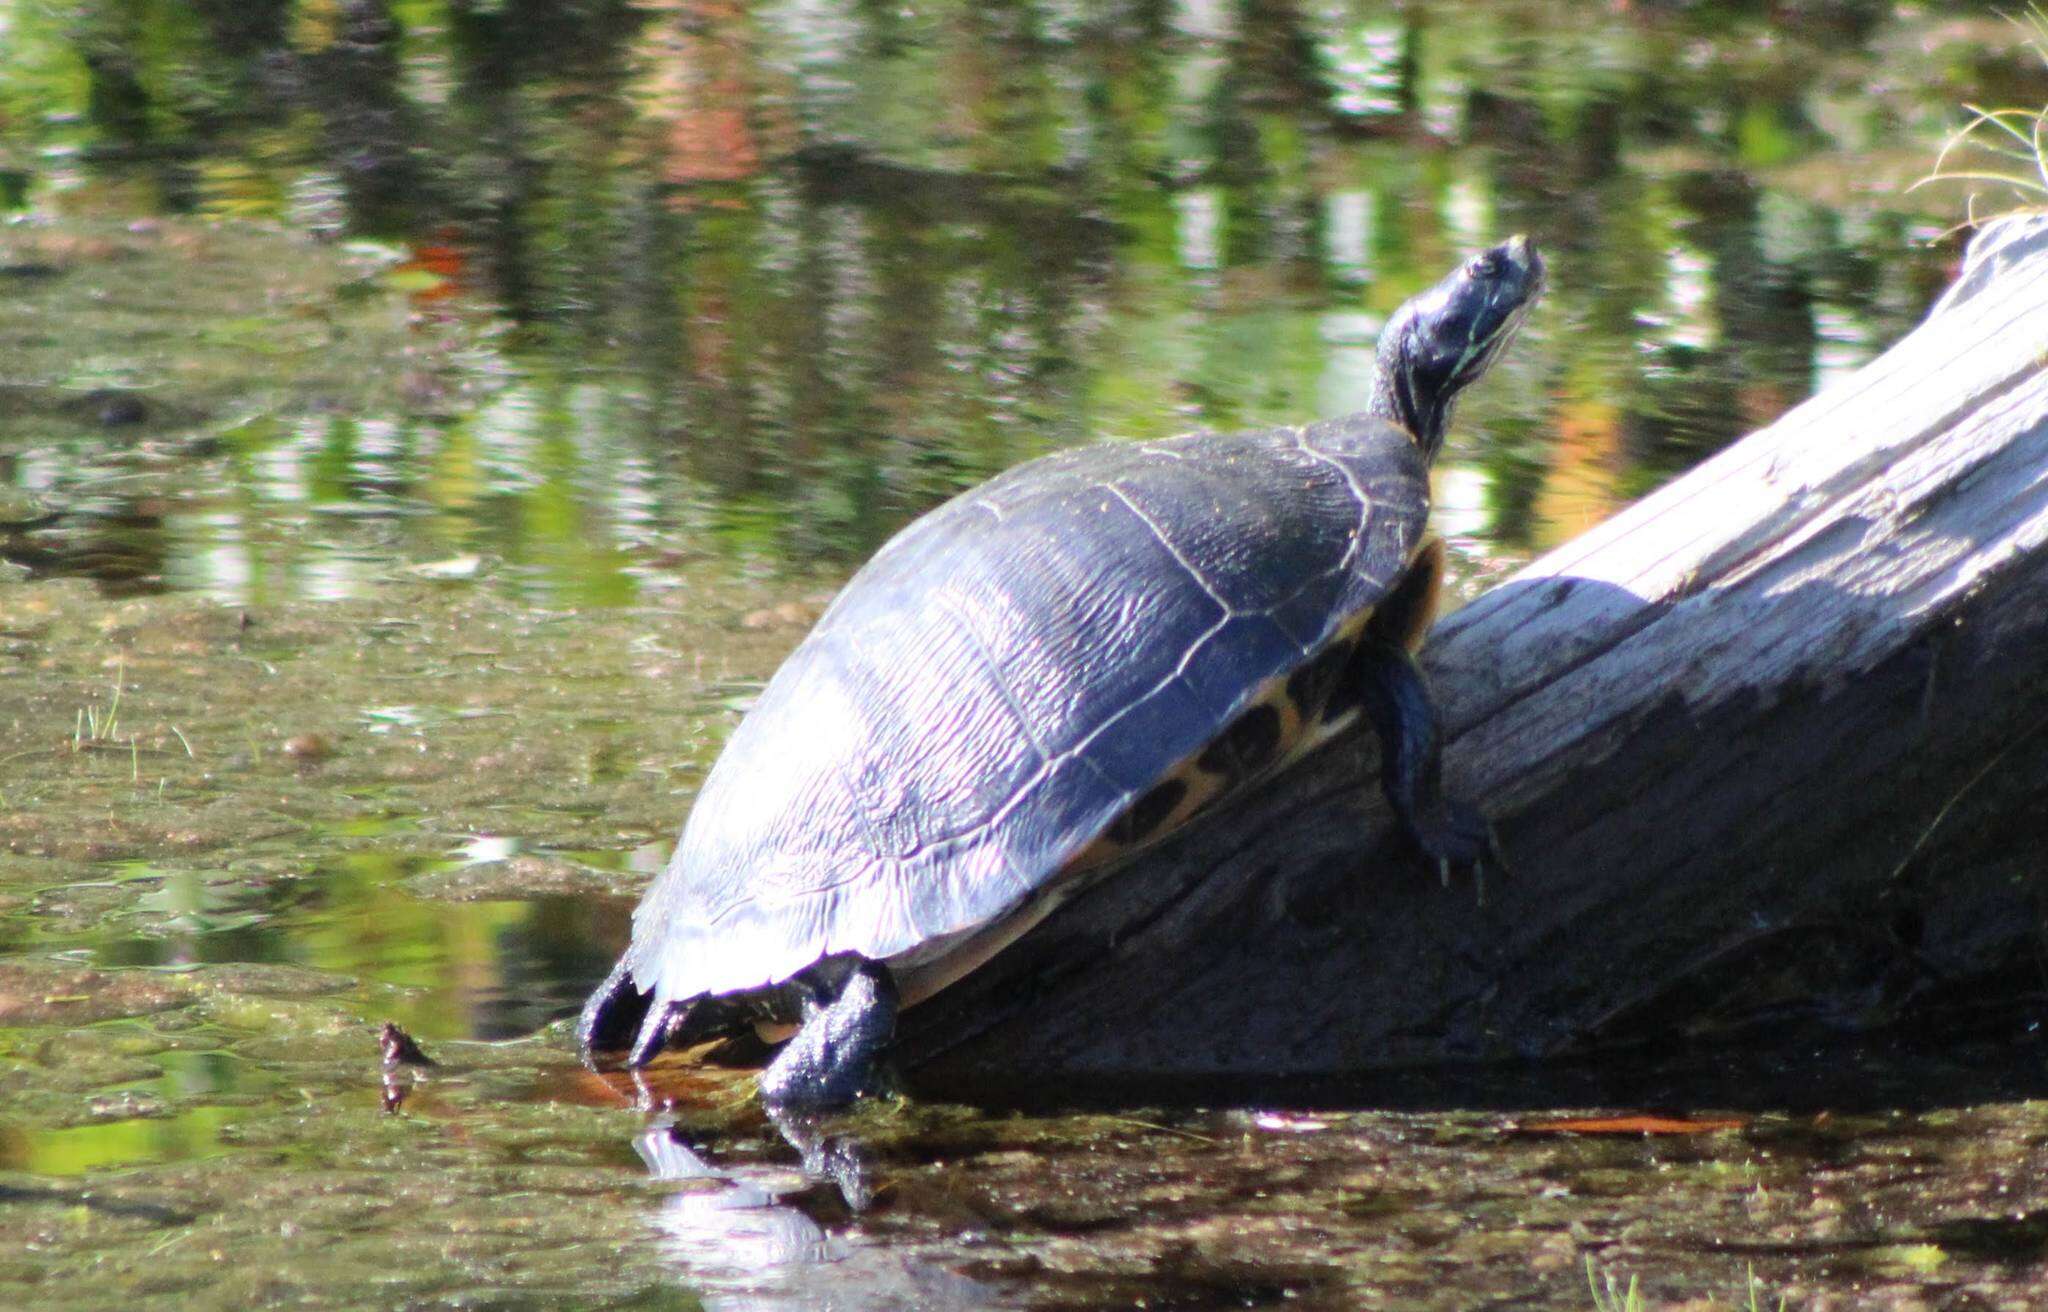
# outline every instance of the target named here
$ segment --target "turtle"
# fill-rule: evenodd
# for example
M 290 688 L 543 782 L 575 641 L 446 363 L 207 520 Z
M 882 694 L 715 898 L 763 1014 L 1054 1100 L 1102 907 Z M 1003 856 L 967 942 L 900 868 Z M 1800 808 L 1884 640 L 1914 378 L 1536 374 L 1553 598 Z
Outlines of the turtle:
M 1414 656 L 1438 606 L 1444 546 L 1428 530 L 1429 474 L 1458 394 L 1492 365 L 1542 288 L 1543 260 L 1520 235 L 1474 256 L 1395 312 L 1377 344 L 1375 388 L 1363 412 L 1300 426 L 1071 448 L 1020 465 L 938 507 L 893 536 L 847 584 L 739 722 L 703 784 L 671 858 L 636 908 L 629 946 L 582 1011 L 576 1034 L 586 1062 L 641 1067 L 662 1050 L 753 1032 L 781 1047 L 758 1079 L 770 1108 L 830 1109 L 873 1089 L 899 1015 L 979 967 L 1063 902 L 1216 802 L 1298 758 L 1364 714 L 1380 739 L 1383 789 L 1412 844 L 1445 874 L 1499 859 L 1482 813 L 1441 787 L 1439 716 Z

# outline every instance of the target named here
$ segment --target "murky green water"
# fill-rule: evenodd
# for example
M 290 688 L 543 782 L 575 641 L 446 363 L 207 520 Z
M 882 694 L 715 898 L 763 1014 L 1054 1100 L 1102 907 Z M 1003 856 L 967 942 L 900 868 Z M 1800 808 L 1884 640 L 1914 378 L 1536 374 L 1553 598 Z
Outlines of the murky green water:
M 1570 534 L 1873 355 L 1915 321 L 1948 274 L 1957 191 L 1906 194 L 1966 100 L 2040 101 L 2040 63 L 1988 9 L 1873 5 L 1248 5 L 494 4 L 0 3 L 0 708 L 0 1284 L 40 1306 L 1194 1307 L 1592 1305 L 1583 1260 L 1642 1277 L 1655 1305 L 1746 1306 L 1752 1266 L 1764 1306 L 2030 1306 L 2046 1240 L 2039 1045 L 2029 1035 L 1768 1058 L 1746 1074 L 1704 1057 L 1629 1072 L 1493 1073 L 1228 1106 L 1059 1114 L 884 1104 L 831 1128 L 862 1142 L 867 1211 L 812 1179 L 731 1076 L 670 1077 L 656 1121 L 572 1063 L 561 1021 L 622 946 L 628 912 L 730 724 L 845 573 L 891 530 L 965 484 L 1063 443 L 1330 415 L 1359 405 L 1381 317 L 1473 245 L 1525 229 L 1551 259 L 1551 293 L 1511 355 L 1465 408 L 1438 491 L 1464 587 Z M 1567 1134 L 1539 1124 L 1570 1108 L 1733 1108 L 1736 1126 L 1668 1136 Z M 375 1038 L 391 1019 L 436 1056 L 389 1115 Z

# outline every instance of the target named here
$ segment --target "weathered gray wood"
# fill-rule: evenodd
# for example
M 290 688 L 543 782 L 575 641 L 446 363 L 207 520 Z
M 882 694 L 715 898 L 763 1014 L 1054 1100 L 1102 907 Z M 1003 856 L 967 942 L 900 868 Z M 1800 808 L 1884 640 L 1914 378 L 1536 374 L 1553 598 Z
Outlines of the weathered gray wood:
M 1362 743 L 1344 739 L 1241 806 L 1199 825 L 1058 915 L 980 973 L 904 1019 L 904 1055 L 938 1074 L 1333 1074 L 1455 1058 L 1555 1054 L 1612 1041 L 1740 1023 L 1787 1007 L 1857 1025 L 1893 1015 L 1906 1000 L 2016 980 L 2043 951 L 2041 840 L 2048 832 L 2048 220 L 2036 216 L 1980 234 L 1958 284 L 1919 329 L 1865 369 L 1445 619 L 1424 654 L 1453 732 L 1450 776 L 1495 816 L 1515 873 L 1476 906 L 1470 889 L 1445 891 L 1398 853 Z

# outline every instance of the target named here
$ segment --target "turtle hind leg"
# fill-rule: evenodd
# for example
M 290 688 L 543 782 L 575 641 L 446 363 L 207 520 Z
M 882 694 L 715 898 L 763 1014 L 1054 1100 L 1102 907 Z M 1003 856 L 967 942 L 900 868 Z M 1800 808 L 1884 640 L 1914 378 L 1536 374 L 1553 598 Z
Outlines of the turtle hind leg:
M 886 967 L 860 958 L 854 962 L 832 996 L 811 1001 L 803 1025 L 759 1078 L 763 1098 L 774 1107 L 796 1110 L 842 1106 L 872 1089 L 878 1063 L 893 1036 L 898 1006 L 897 988 Z
M 595 1068 L 600 1054 L 624 1051 L 632 1047 L 652 1004 L 652 993 L 640 991 L 622 959 L 590 997 L 580 1013 L 575 1030 L 579 1051 L 585 1064 Z
M 1382 745 L 1382 786 L 1406 833 L 1448 884 L 1453 872 L 1470 872 L 1477 878 L 1486 864 L 1505 872 L 1490 824 L 1475 806 L 1444 794 L 1441 769 L 1442 723 L 1422 673 L 1406 647 L 1369 634 L 1358 647 L 1349 679 Z
M 689 1038 L 689 1023 L 699 1000 L 670 1001 L 662 999 L 658 989 L 642 990 L 622 960 L 585 1003 L 575 1029 L 580 1054 L 585 1065 L 596 1071 L 617 1063 L 634 1070 L 650 1062 L 672 1038 Z

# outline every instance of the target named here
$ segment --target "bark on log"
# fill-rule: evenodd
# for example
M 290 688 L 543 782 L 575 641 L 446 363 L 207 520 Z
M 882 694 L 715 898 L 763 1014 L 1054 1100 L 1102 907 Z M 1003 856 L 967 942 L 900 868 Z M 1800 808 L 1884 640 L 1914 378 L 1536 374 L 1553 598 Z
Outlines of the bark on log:
M 1341 740 L 1244 802 L 1195 826 L 1052 918 L 976 975 L 903 1018 L 898 1049 L 936 1078 L 1339 1075 L 1415 1063 L 1564 1054 L 1618 1041 L 1740 1024 L 1787 1006 L 1852 1025 L 1887 1019 L 1911 1000 L 2042 975 L 2042 837 L 2048 826 L 2048 345 L 2048 217 L 2006 221 L 1977 237 L 1958 283 L 1915 332 L 1858 373 L 1440 622 L 1424 654 L 1452 731 L 1448 775 L 1494 817 L 1514 872 L 1476 904 L 1471 889 L 1442 890 L 1394 842 L 1363 735 Z

